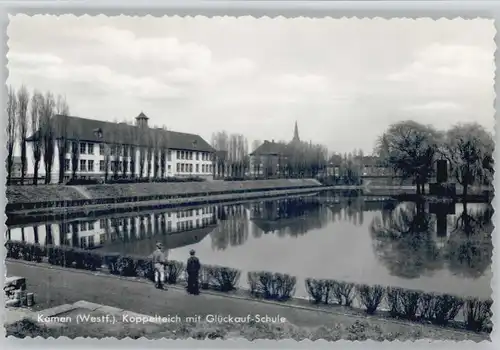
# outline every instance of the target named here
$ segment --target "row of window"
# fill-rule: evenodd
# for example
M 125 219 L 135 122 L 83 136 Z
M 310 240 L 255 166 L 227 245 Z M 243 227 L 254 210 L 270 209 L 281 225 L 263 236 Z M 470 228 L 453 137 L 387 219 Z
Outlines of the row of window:
M 177 151 L 177 159 L 188 160 L 193 160 L 193 154 L 195 158 L 195 160 L 200 160 L 200 157 L 202 161 L 210 161 L 210 156 L 208 152 L 203 152 L 183 151 Z
M 193 164 L 178 163 L 177 165 L 176 163 L 176 172 L 179 173 L 193 173 Z M 201 167 L 201 172 L 204 173 L 212 173 L 213 169 L 213 168 L 212 164 L 202 164 Z M 195 173 L 200 173 L 200 166 L 199 164 L 195 164 Z
M 204 214 L 213 214 L 215 211 L 215 207 L 204 207 L 204 208 L 184 210 L 175 212 L 177 218 L 189 218 L 194 216 L 198 216 Z M 86 222 L 80 222 L 79 227 L 80 231 L 90 231 L 95 229 L 95 225 L 98 221 L 90 221 Z M 109 225 L 110 226 L 116 225 L 121 226 L 131 224 L 134 218 L 117 218 L 111 220 L 117 220 Z M 99 219 L 99 229 L 104 229 L 106 226 L 106 219 Z M 71 233 L 71 225 L 66 225 L 66 233 Z M 148 216 L 141 216 L 139 221 L 144 221 Z M 172 212 L 167 213 L 168 218 L 171 218 Z M 164 219 L 161 214 L 159 219 Z
M 197 160 L 210 161 L 210 154 L 207 152 L 185 151 L 176 151 L 177 159 L 193 160 L 194 157 L 196 161 Z M 110 155 L 113 156 L 117 155 L 120 156 L 127 157 L 135 152 L 135 147 L 131 146 L 119 145 L 110 145 Z M 75 152 L 77 146 L 79 148 L 79 154 L 83 154 L 94 155 L 94 143 L 83 142 L 79 143 L 79 147 L 77 142 L 72 142 L 73 152 Z M 106 145 L 102 143 L 99 146 L 99 155 L 105 155 L 106 151 L 105 152 Z M 172 154 L 171 150 L 167 150 L 167 160 L 171 161 Z

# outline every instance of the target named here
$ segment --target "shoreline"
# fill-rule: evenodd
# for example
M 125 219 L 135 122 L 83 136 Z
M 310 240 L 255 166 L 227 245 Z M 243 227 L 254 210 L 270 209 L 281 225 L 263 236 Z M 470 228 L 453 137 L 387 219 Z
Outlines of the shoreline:
M 293 309 L 301 311 L 311 311 L 356 319 L 361 320 L 382 322 L 389 322 L 393 324 L 405 325 L 422 326 L 438 330 L 455 333 L 477 335 L 489 336 L 489 333 L 484 331 L 478 332 L 465 329 L 465 324 L 460 321 L 454 320 L 443 326 L 434 324 L 424 320 L 414 320 L 412 321 L 391 316 L 387 310 L 383 309 L 378 309 L 376 313 L 372 315 L 367 314 L 364 309 L 360 307 L 331 304 L 313 303 L 309 298 L 292 296 L 285 301 L 270 300 L 254 296 L 249 293 L 249 289 L 244 287 L 238 287 L 234 291 L 225 292 L 209 289 L 200 289 L 201 294 L 209 295 L 237 300 L 243 302 L 256 302 L 261 304 L 279 306 Z M 6 258 L 6 262 L 14 263 L 46 269 L 53 270 L 67 271 L 71 273 L 88 275 L 143 284 L 150 284 L 154 284 L 145 277 L 137 277 L 116 275 L 112 274 L 105 268 L 99 268 L 95 271 L 80 269 L 68 268 L 50 264 L 47 262 L 34 262 L 18 259 Z M 184 290 L 186 285 L 184 278 L 179 278 L 175 284 L 168 284 L 168 289 Z

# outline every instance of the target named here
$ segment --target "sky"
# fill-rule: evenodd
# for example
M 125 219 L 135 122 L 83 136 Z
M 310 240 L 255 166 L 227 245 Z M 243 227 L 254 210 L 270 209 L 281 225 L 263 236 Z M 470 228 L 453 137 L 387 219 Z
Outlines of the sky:
M 377 139 L 391 123 L 411 119 L 443 129 L 460 122 L 477 122 L 494 132 L 494 30 L 493 20 L 370 19 L 240 18 L 170 17 L 44 16 L 11 15 L 8 30 L 8 84 L 65 95 L 72 115 L 110 121 L 132 120 L 142 111 L 150 118 L 149 125 L 164 126 L 171 130 L 199 134 L 209 142 L 213 132 L 222 131 L 245 134 L 251 147 L 253 140 L 292 140 L 294 125 L 297 121 L 301 140 L 324 144 L 332 152 L 349 152 L 357 148 L 370 155 Z

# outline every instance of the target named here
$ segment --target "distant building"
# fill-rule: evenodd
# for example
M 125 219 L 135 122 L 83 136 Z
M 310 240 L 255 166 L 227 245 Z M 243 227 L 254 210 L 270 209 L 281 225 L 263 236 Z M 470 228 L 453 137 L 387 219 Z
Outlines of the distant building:
M 286 144 L 279 142 L 265 140 L 262 145 L 261 145 L 250 154 L 250 174 L 254 176 L 265 175 L 271 175 L 278 174 L 283 167 L 283 163 L 288 157 L 292 151 L 292 147 L 301 143 L 298 128 L 297 122 L 295 122 L 294 132 L 292 140 L 290 143 Z
M 58 182 L 60 165 L 64 167 L 66 180 L 70 179 L 72 172 L 72 154 L 78 153 L 76 176 L 82 178 L 103 178 L 106 172 L 106 167 L 110 178 L 116 169 L 120 177 L 129 177 L 134 173 L 135 177 L 140 177 L 141 149 L 154 149 L 153 154 L 159 154 L 160 148 L 165 156 L 165 165 L 163 170 L 156 166 L 156 177 L 186 177 L 191 176 L 212 178 L 213 168 L 213 155 L 214 150 L 200 135 L 176 132 L 148 126 L 148 118 L 142 111 L 136 118 L 136 122 L 133 126 L 125 123 L 116 123 L 70 116 L 54 115 L 54 139 L 59 140 L 66 138 L 69 144 L 67 153 L 63 164 L 59 164 L 59 158 L 58 141 L 55 142 L 54 162 L 51 173 L 52 182 Z M 40 136 L 40 130 L 28 138 L 28 166 L 27 173 L 33 176 L 32 146 L 35 139 Z M 154 155 L 153 156 L 152 166 L 148 168 L 148 158 L 144 162 L 142 177 L 153 177 L 155 174 Z M 42 160 L 39 167 L 39 176 L 44 176 L 45 172 Z

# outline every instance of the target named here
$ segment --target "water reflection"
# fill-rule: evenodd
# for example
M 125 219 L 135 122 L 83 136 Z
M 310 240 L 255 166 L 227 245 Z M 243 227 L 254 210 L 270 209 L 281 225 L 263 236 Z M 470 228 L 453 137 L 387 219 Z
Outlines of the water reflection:
M 226 204 L 135 213 L 40 224 L 11 226 L 7 232 L 8 239 L 59 245 L 66 245 L 109 252 L 147 256 L 152 252 L 157 241 L 163 242 L 171 259 L 186 260 L 189 249 L 194 248 L 203 263 L 225 265 L 241 269 L 245 273 L 252 270 L 266 270 L 294 274 L 301 280 L 307 277 L 341 279 L 360 283 L 390 285 L 444 292 L 460 291 L 469 295 L 488 296 L 490 290 L 493 224 L 491 220 L 493 209 L 487 204 L 445 204 L 399 203 L 384 197 L 345 196 L 345 193 L 327 192 L 316 195 L 257 201 L 243 204 Z
M 474 278 L 482 276 L 487 270 L 491 263 L 493 246 L 491 234 L 493 230 L 492 217 L 493 211 L 490 205 L 484 205 L 469 207 L 465 204 L 457 216 L 455 204 L 402 203 L 389 214 L 374 218 L 370 226 L 370 231 L 373 241 L 373 247 L 377 257 L 388 269 L 392 275 L 407 278 L 417 278 L 423 275 L 428 275 L 437 270 L 443 269 L 445 265 L 452 273 Z

